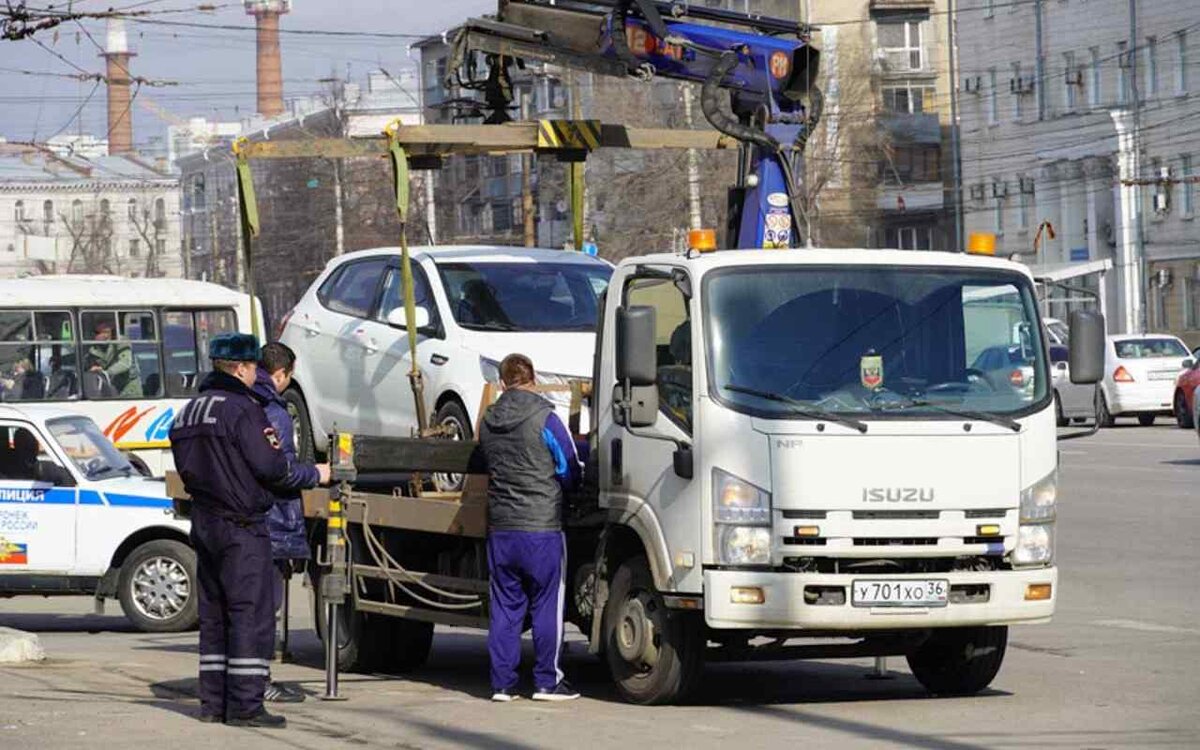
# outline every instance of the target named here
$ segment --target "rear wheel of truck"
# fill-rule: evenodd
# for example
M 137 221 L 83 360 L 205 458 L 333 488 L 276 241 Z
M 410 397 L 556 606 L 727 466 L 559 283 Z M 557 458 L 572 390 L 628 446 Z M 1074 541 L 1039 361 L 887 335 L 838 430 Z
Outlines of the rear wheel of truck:
M 306 401 L 303 395 L 298 388 L 293 387 L 287 389 L 282 395 L 288 413 L 293 425 L 293 436 L 298 459 L 302 462 L 314 463 L 317 453 L 317 448 Z
M 338 609 L 338 669 L 351 672 L 403 673 L 419 667 L 426 662 L 432 646 L 433 624 L 390 617 L 380 614 L 358 612 L 354 609 L 352 600 L 348 595 L 346 600 Z M 323 648 L 327 637 L 327 611 L 320 598 L 320 572 L 314 572 L 312 578 L 314 597 L 314 623 Z
M 667 609 L 662 596 L 655 589 L 646 557 L 637 556 L 622 563 L 614 576 L 603 615 L 605 652 L 612 677 L 622 698 L 628 702 L 645 705 L 670 703 L 684 699 L 695 685 L 703 669 L 703 650 L 705 646 L 702 621 L 693 614 Z
M 193 629 L 198 621 L 198 593 L 195 550 L 182 542 L 168 539 L 156 539 L 138 546 L 122 563 L 118 586 L 118 593 L 122 610 L 138 629 L 144 632 L 179 632 Z
M 916 679 L 930 692 L 937 695 L 973 695 L 986 688 L 996 676 L 1002 664 L 1006 649 L 1008 630 L 1007 626 L 935 629 L 931 636 L 907 656 L 908 665 Z

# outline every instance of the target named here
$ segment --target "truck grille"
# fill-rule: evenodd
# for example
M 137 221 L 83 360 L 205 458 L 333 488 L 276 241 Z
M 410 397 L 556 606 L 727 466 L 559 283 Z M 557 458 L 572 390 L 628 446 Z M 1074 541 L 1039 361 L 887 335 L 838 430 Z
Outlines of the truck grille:
M 852 517 L 856 520 L 886 520 L 909 519 L 936 519 L 940 518 L 941 512 L 937 510 L 924 511 L 922 510 L 917 510 L 873 511 L 853 511 Z
M 865 538 L 853 538 L 853 545 L 857 547 L 872 546 L 936 546 L 938 543 L 938 537 L 867 537 Z

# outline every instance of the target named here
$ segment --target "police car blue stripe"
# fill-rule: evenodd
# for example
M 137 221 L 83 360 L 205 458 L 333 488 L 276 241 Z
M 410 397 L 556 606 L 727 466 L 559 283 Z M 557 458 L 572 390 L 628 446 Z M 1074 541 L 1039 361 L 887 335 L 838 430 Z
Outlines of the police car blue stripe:
M 91 490 L 82 490 L 80 492 L 79 505 L 103 505 L 105 504 L 101 495 L 99 492 Z
M 170 499 L 165 497 L 142 496 L 117 494 L 113 493 L 106 493 L 105 498 L 110 506 L 115 507 L 134 507 L 157 508 L 166 508 L 171 507 L 172 503 Z
M 58 489 L 46 487 L 37 487 L 25 482 L 8 482 L 0 486 L 0 503 L 18 505 L 76 505 L 76 491 L 72 489 Z

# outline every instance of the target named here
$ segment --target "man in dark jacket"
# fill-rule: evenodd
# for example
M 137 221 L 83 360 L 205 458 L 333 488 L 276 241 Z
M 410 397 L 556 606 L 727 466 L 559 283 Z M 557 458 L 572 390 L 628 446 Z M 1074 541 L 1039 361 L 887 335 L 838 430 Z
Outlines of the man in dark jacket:
M 311 482 L 283 484 L 275 488 L 275 503 L 268 512 L 267 523 L 276 571 L 273 592 L 274 610 L 278 616 L 286 617 L 286 612 L 280 613 L 283 601 L 284 589 L 290 579 L 293 562 L 310 558 L 300 491 L 316 485 L 315 476 L 297 476 L 298 480 L 312 479 Z M 262 347 L 254 393 L 263 405 L 267 417 L 278 437 L 282 451 L 293 465 L 298 465 L 298 460 L 292 420 L 281 394 L 289 387 L 296 358 L 293 349 L 279 342 L 271 342 Z M 306 698 L 303 692 L 273 681 L 266 686 L 264 699 L 269 702 L 301 702 Z
M 251 389 L 256 379 L 259 347 L 254 337 L 244 334 L 220 334 L 209 342 L 214 369 L 200 385 L 200 393 L 177 414 L 169 435 L 176 468 L 193 502 L 191 540 L 196 550 L 200 631 L 199 691 L 202 721 L 254 727 L 283 727 L 285 718 L 267 713 L 262 705 L 273 650 L 274 614 L 271 608 L 273 571 L 266 515 L 275 502 L 272 487 L 288 482 L 296 471 L 317 472 L 319 481 L 328 482 L 328 468 L 292 466 L 281 448 L 280 441 Z
M 489 466 L 487 547 L 490 579 L 490 603 L 489 648 L 494 701 L 514 701 L 520 655 L 520 639 L 527 610 L 531 617 L 536 658 L 534 700 L 561 701 L 580 697 L 565 681 L 558 662 L 563 636 L 566 546 L 562 528 L 563 491 L 577 485 L 582 475 L 571 436 L 548 402 L 532 390 L 536 378 L 531 360 L 521 354 L 507 356 L 499 365 L 503 396 L 485 412 L 480 431 L 480 445 Z

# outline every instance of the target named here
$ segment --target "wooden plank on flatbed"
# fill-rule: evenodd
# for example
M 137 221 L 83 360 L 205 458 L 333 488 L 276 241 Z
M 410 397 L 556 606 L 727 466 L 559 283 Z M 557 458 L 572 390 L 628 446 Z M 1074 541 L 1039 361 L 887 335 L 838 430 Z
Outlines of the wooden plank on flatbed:
M 486 473 L 486 463 L 475 441 L 467 441 L 409 438 L 382 437 L 355 435 L 353 439 L 354 465 L 358 472 L 365 474 L 377 472 L 410 472 L 476 474 Z
M 486 535 L 487 501 L 481 494 L 468 492 L 459 500 L 439 498 L 420 498 L 354 491 L 342 501 L 349 523 L 363 523 L 364 519 L 373 527 L 402 529 L 483 539 Z M 320 489 L 303 492 L 305 517 L 323 519 L 328 517 L 328 489 Z

